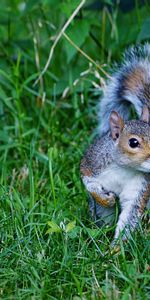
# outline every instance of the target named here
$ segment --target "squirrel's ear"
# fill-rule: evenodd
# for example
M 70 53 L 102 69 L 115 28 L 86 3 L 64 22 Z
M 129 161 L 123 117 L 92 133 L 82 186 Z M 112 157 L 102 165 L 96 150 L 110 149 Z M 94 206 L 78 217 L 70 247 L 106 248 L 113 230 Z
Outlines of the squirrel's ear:
M 116 111 L 112 111 L 110 115 L 110 127 L 113 140 L 115 140 L 120 136 L 120 132 L 121 132 L 124 126 L 124 123 L 122 119 Z
M 149 114 L 149 110 L 147 106 L 148 105 L 144 105 L 142 111 L 141 118 L 140 119 L 145 122 L 148 123 L 149 123 L 150 115 Z

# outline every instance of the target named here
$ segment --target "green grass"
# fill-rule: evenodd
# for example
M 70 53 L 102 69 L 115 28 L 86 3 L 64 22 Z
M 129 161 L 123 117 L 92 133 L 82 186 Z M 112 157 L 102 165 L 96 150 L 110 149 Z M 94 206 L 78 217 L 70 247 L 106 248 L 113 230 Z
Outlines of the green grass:
M 0 299 L 61 299 L 86 300 L 109 299 L 113 300 L 150 299 L 150 235 L 149 224 L 143 221 L 143 226 L 139 233 L 134 234 L 132 240 L 125 244 L 120 241 L 121 249 L 117 254 L 111 252 L 110 244 L 114 234 L 115 226 L 99 228 L 95 226 L 89 216 L 87 196 L 80 179 L 79 168 L 80 160 L 84 151 L 94 135 L 94 129 L 97 125 L 96 106 L 100 92 L 95 91 L 93 81 L 98 85 L 100 78 L 95 77 L 96 66 L 89 67 L 87 60 L 67 45 L 65 40 L 61 40 L 54 53 L 53 60 L 43 79 L 37 86 L 33 86 L 35 79 L 47 60 L 50 47 L 49 36 L 54 37 L 76 6 L 70 0 L 62 3 L 58 1 L 50 1 L 50 5 L 55 5 L 54 13 L 50 15 L 51 8 L 46 1 L 40 6 L 41 1 L 29 1 L 25 12 L 17 11 L 20 1 L 14 1 L 14 5 L 8 1 L 2 1 L 1 7 L 0 78 L 0 200 Z M 144 32 L 144 19 L 149 17 L 149 7 L 145 6 L 140 9 L 136 0 L 136 8 L 130 13 L 124 15 L 114 7 L 112 14 L 108 15 L 104 9 L 102 13 L 83 10 L 82 13 L 86 20 L 86 25 L 84 41 L 80 41 L 79 46 L 83 46 L 83 50 L 94 59 L 111 64 L 111 59 L 120 57 L 122 49 L 129 44 L 136 41 L 139 33 Z M 89 34 L 94 25 L 94 34 L 98 37 L 101 30 L 100 41 L 104 49 L 99 50 L 98 44 L 95 44 Z M 107 33 L 110 29 L 109 17 L 111 16 L 116 29 L 115 34 L 108 38 Z M 131 26 L 130 20 L 138 21 L 137 26 Z M 61 96 L 66 87 L 70 88 L 65 96 Z M 99 16 L 103 17 L 103 24 L 100 28 Z M 89 72 L 82 76 L 79 74 L 89 68 Z M 73 84 L 75 79 L 79 79 L 77 86 Z M 71 29 L 73 34 L 73 29 L 76 24 L 75 19 Z M 40 59 L 40 66 L 36 61 L 38 55 Z M 129 26 L 132 30 L 127 38 Z M 44 102 L 42 99 L 44 91 L 46 96 Z M 38 43 L 33 44 L 33 36 Z M 75 42 L 78 37 L 75 30 Z M 38 27 L 39 22 L 44 26 Z M 87 19 L 90 25 L 88 30 Z

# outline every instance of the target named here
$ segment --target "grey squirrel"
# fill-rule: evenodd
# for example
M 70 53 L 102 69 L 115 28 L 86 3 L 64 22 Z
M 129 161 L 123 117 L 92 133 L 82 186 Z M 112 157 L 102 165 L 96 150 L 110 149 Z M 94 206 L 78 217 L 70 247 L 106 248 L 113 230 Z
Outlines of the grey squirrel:
M 105 219 L 110 225 L 115 213 L 115 208 L 116 196 L 119 200 L 121 210 L 116 228 L 114 240 L 118 239 L 121 232 L 123 241 L 130 237 L 131 232 L 137 228 L 140 220 L 146 207 L 150 207 L 150 118 L 149 114 L 150 106 L 150 46 L 147 42 L 145 45 L 141 46 L 130 47 L 124 54 L 123 61 L 112 75 L 108 82 L 104 91 L 104 95 L 100 102 L 100 118 L 99 135 L 94 142 L 90 145 L 81 161 L 80 170 L 83 183 L 90 196 L 90 209 L 93 216 L 98 216 L 100 221 Z M 140 120 L 129 120 L 130 106 L 133 106 Z

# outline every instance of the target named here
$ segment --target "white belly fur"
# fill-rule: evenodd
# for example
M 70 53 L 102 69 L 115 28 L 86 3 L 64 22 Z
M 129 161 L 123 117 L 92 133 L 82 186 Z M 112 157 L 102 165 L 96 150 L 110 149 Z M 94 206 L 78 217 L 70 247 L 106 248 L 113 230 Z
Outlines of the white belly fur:
M 113 192 L 118 196 L 123 199 L 130 199 L 130 200 L 136 197 L 138 197 L 139 191 L 140 190 L 142 189 L 143 185 L 143 181 L 145 181 L 143 174 L 139 172 L 134 171 L 134 170 L 121 167 L 118 166 L 113 164 L 114 165 L 111 165 L 98 176 L 97 179 L 100 185 L 102 185 L 105 190 Z

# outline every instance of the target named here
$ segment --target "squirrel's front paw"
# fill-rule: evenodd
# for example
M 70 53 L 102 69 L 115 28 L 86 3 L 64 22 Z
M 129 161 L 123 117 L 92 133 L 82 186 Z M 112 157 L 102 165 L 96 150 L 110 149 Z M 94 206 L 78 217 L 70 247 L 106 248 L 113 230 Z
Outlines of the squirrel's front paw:
M 114 206 L 116 201 L 115 198 L 116 197 L 115 193 L 111 192 L 107 192 L 103 187 L 102 191 L 103 189 L 103 194 L 104 196 L 103 197 L 107 200 L 108 204 L 109 208 L 110 207 Z
M 108 202 L 110 207 L 114 206 L 116 202 L 114 195 L 109 195 L 108 198 Z
M 96 201 L 97 202 L 102 206 L 106 207 L 110 207 L 114 206 L 115 202 L 115 194 L 111 192 L 105 192 L 104 190 L 102 191 L 100 192 L 102 193 L 91 192 L 91 194 Z

